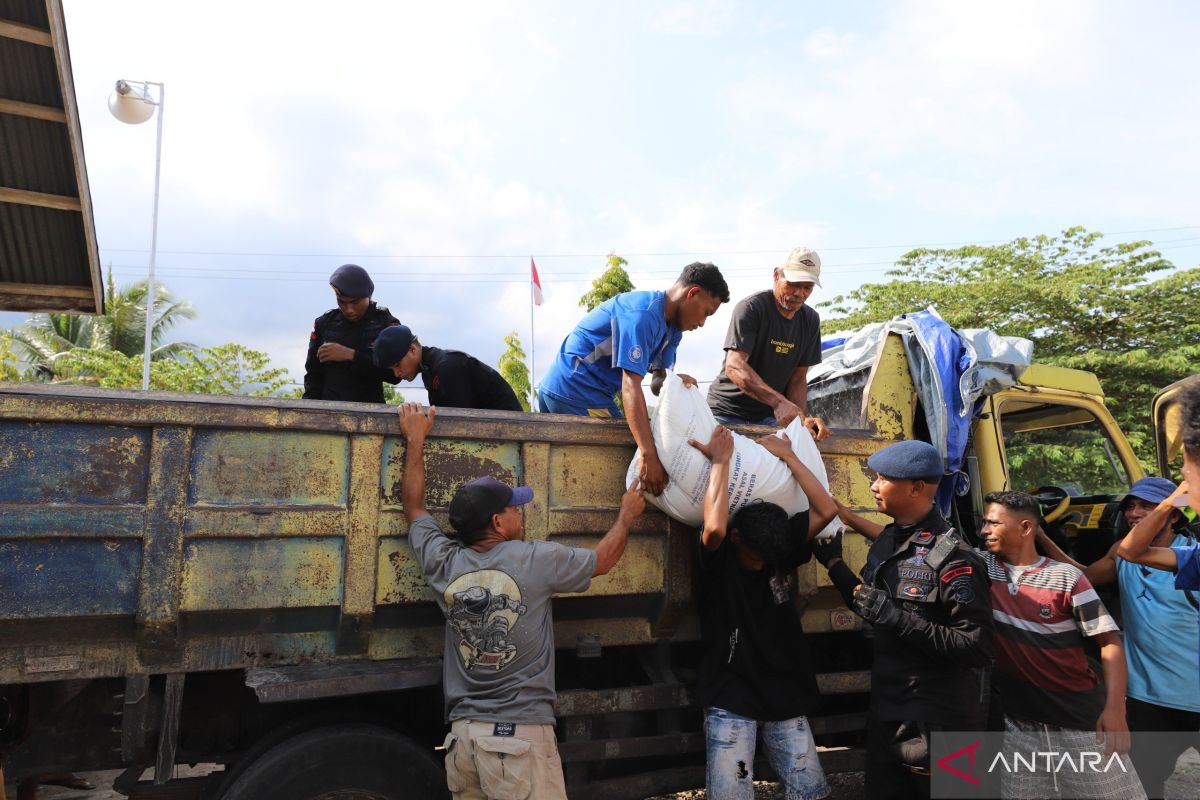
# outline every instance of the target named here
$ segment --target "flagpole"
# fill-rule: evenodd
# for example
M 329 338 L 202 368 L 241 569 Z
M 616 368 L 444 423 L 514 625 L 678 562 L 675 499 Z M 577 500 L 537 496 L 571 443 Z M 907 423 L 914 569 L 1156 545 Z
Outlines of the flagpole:
M 535 367 L 536 360 L 534 316 L 535 298 L 535 287 L 533 278 L 534 262 L 532 254 L 530 260 L 531 264 L 530 287 L 530 323 L 531 327 L 530 344 L 530 367 L 529 371 L 530 393 L 530 410 L 534 412 L 538 410 L 536 387 L 534 383 Z

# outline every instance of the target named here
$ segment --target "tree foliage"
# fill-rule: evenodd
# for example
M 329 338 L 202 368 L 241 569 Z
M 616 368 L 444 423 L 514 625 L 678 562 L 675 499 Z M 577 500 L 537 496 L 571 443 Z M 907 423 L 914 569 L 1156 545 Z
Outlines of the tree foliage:
M 605 301 L 621 293 L 633 290 L 635 288 L 625 268 L 628 263 L 626 259 L 611 253 L 607 256 L 606 269 L 599 278 L 593 280 L 591 289 L 580 297 L 579 304 L 589 312 Z
M 289 383 L 285 368 L 270 367 L 270 355 L 234 343 L 230 343 L 183 354 L 179 359 L 151 360 L 150 383 L 152 389 L 171 391 L 230 395 L 273 396 Z M 139 388 L 142 381 L 143 358 L 141 353 L 129 356 L 115 350 L 77 348 L 62 355 L 60 359 L 66 371 L 75 376 L 62 382 L 112 388 Z
M 14 349 L 14 344 L 10 333 L 0 333 L 0 381 L 16 382 L 21 380 L 22 374 L 18 362 L 18 357 Z
M 998 245 L 974 245 L 950 249 L 923 248 L 907 252 L 888 274 L 891 282 L 867 284 L 820 305 L 829 309 L 821 325 L 825 332 L 853 329 L 931 306 L 953 327 L 989 328 L 1000 334 L 1026 337 L 1035 343 L 1034 357 L 1037 362 L 1092 371 L 1100 378 L 1109 407 L 1146 467 L 1152 467 L 1153 451 L 1148 405 L 1158 388 L 1200 371 L 1200 268 L 1177 271 L 1147 240 L 1101 246 L 1102 234 L 1074 226 L 1058 236 L 1036 236 Z
M 140 281 L 120 288 L 116 286 L 110 266 L 105 288 L 105 311 L 103 315 L 38 314 L 31 317 L 24 326 L 10 331 L 18 355 L 29 367 L 32 380 L 73 380 L 81 376 L 72 371 L 79 368 L 79 359 L 61 360 L 64 354 L 74 350 L 113 351 L 129 356 L 141 355 L 144 349 L 145 312 L 148 282 Z M 151 361 L 170 359 L 193 350 L 195 346 L 185 342 L 164 343 L 165 336 L 181 322 L 195 318 L 195 312 L 189 302 L 175 299 L 164 285 L 156 283 L 151 343 Z
M 517 333 L 514 331 L 504 337 L 504 342 L 507 348 L 498 361 L 498 371 L 512 388 L 524 410 L 529 412 L 530 408 L 531 381 L 526 356 Z

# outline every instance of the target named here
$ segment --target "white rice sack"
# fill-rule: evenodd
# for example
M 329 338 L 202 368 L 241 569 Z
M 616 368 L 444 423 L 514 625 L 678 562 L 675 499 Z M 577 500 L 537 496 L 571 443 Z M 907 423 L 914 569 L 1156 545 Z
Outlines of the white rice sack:
M 688 444 L 689 438 L 707 444 L 717 424 L 700 388 L 685 388 L 681 379 L 672 372 L 666 379 L 650 426 L 659 457 L 671 479 L 660 497 L 645 494 L 646 501 L 680 522 L 698 527 L 703 522 L 703 502 L 712 465 L 703 454 Z M 755 500 L 772 502 L 780 506 L 790 515 L 809 508 L 809 502 L 786 464 L 754 441 L 735 432 L 730 467 L 728 492 L 731 516 L 737 510 Z M 810 433 L 798 417 L 785 429 L 793 451 L 828 490 L 827 475 L 819 453 Z M 639 474 L 642 460 L 638 452 L 627 470 L 626 485 L 630 487 Z M 837 526 L 836 517 L 820 535 L 831 533 Z

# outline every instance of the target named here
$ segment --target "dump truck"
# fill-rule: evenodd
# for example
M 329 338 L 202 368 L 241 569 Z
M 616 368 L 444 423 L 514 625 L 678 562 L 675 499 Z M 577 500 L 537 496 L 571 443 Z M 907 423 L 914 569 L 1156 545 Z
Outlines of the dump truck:
M 30 384 L 0 384 L 0 758 L 9 781 L 60 770 L 124 770 L 114 787 L 132 797 L 225 800 L 395 800 L 447 796 L 438 750 L 446 731 L 440 683 L 444 622 L 407 543 L 401 492 L 404 445 L 393 408 L 359 404 L 106 390 Z M 696 597 L 697 532 L 649 509 L 635 524 L 621 562 L 584 593 L 554 599 L 560 751 L 571 798 L 637 798 L 704 784 L 702 715 L 691 700 L 700 647 Z M 1143 470 L 1108 411 L 1094 375 L 1034 364 L 1013 387 L 989 397 L 973 423 L 964 467 L 971 489 L 954 500 L 953 521 L 969 535 L 978 529 L 983 494 L 1004 488 L 1041 489 L 1055 501 L 1050 516 L 1073 542 L 1110 541 L 1118 525 L 1116 503 Z M 635 446 L 623 422 L 540 414 L 442 409 L 426 446 L 427 506 L 442 524 L 455 487 L 481 474 L 533 487 L 535 499 L 524 508 L 527 537 L 592 546 L 614 520 Z M 904 349 L 897 336 L 888 336 L 863 380 L 814 392 L 810 406 L 833 424 L 833 433 L 819 445 L 835 498 L 877 520 L 866 457 L 892 441 L 927 436 Z M 824 709 L 810 719 L 828 772 L 861 768 L 869 684 L 870 638 L 814 562 L 795 575 L 803 620 L 820 675 Z M 844 549 L 851 568 L 861 569 L 868 542 L 848 533 Z M 176 767 L 187 764 L 223 765 L 205 777 L 177 778 Z M 1060 458 L 1087 449 L 1088 458 Z

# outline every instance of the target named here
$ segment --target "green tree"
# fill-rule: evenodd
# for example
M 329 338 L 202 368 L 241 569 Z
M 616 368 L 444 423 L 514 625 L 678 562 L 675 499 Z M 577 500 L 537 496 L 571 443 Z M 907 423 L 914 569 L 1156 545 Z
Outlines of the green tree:
M 607 257 L 607 267 L 603 274 L 592 282 L 592 288 L 580 297 L 579 304 L 589 312 L 605 301 L 621 293 L 633 290 L 635 288 L 625 268 L 628 263 L 626 259 L 611 253 Z
M 889 283 L 871 283 L 821 304 L 832 312 L 821 321 L 824 332 L 853 329 L 932 305 L 951 326 L 989 328 L 999 333 L 1032 339 L 1037 362 L 1094 371 L 1102 382 L 1109 407 L 1146 467 L 1152 467 L 1153 447 L 1148 416 L 1149 403 L 1158 388 L 1200 370 L 1200 269 L 1166 272 L 1174 268 L 1147 240 L 1101 247 L 1102 234 L 1074 226 L 1058 236 L 1023 237 L 1001 245 L 974 245 L 950 249 L 923 248 L 906 253 L 889 273 Z
M 150 383 L 152 389 L 171 391 L 229 395 L 274 396 L 289 383 L 285 368 L 271 367 L 268 354 L 238 344 L 230 343 L 183 354 L 177 359 L 167 359 L 151 362 Z M 77 348 L 62 355 L 60 359 L 68 372 L 75 376 L 63 382 L 99 386 L 105 388 L 136 388 L 142 385 L 142 354 L 129 356 L 115 350 Z
M 16 382 L 22 380 L 22 374 L 18 362 L 18 357 L 14 349 L 12 337 L 8 332 L 0 333 L 0 381 Z
M 73 379 L 78 376 L 69 371 L 79 367 L 79 359 L 62 360 L 63 354 L 78 349 L 118 352 L 127 356 L 141 355 L 144 348 L 145 313 L 147 282 L 141 280 L 123 288 L 117 288 L 110 266 L 106 282 L 104 315 L 38 314 L 30 318 L 24 326 L 11 332 L 18 354 L 31 368 L 33 379 L 45 381 Z M 151 360 L 171 359 L 194 349 L 194 345 L 184 342 L 162 343 L 165 336 L 181 322 L 195 318 L 195 311 L 188 302 L 174 299 L 165 285 L 156 284 L 151 342 Z
M 498 361 L 498 371 L 512 388 L 524 410 L 529 412 L 530 408 L 531 381 L 525 353 L 517 333 L 514 331 L 504 337 L 504 342 L 507 348 Z

